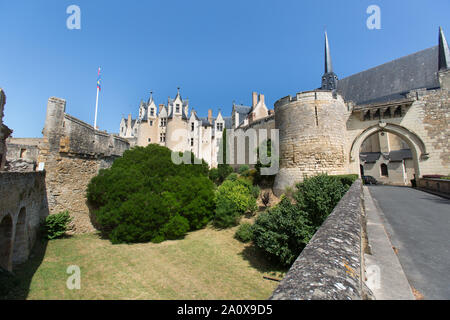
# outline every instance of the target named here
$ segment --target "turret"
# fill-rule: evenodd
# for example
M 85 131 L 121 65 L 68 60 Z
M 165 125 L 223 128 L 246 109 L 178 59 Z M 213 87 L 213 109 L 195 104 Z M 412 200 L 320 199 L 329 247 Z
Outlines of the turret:
M 325 72 L 323 76 L 322 77 L 322 84 L 321 89 L 324 90 L 329 90 L 331 91 L 336 89 L 337 88 L 337 84 L 338 78 L 336 74 L 333 71 L 331 56 L 330 50 L 329 47 L 329 43 L 327 34 L 325 31 Z

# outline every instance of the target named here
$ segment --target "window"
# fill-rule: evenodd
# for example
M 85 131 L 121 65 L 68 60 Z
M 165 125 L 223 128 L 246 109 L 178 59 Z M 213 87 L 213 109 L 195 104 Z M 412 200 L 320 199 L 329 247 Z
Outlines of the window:
M 194 131 L 195 127 L 195 125 L 192 121 L 191 126 L 191 131 Z
M 399 107 L 397 107 L 394 113 L 394 117 L 402 117 L 402 109 L 400 105 Z
M 150 122 L 150 126 L 153 126 L 153 121 L 151 120 Z
M 150 116 L 152 116 L 153 118 L 154 114 L 154 110 L 152 107 L 150 110 Z
M 26 149 L 20 149 L 20 158 L 23 159 L 26 153 Z
M 160 142 L 165 142 L 166 140 L 166 134 L 165 133 L 161 133 L 160 136 Z
M 166 118 L 162 118 L 161 121 L 161 127 L 165 127 L 167 124 L 167 119 Z
M 194 146 L 194 138 L 191 138 L 191 147 Z
M 217 130 L 219 131 L 223 131 L 223 123 L 217 123 Z
M 386 164 L 381 164 L 381 176 L 388 177 L 388 168 Z
M 148 142 L 151 142 L 151 138 L 148 138 Z
M 180 111 L 180 104 L 176 104 L 176 113 L 179 113 Z

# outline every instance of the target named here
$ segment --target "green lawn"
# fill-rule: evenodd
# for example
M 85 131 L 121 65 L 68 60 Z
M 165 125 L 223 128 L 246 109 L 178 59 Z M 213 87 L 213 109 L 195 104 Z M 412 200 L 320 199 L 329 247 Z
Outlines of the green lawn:
M 236 228 L 220 231 L 210 228 L 188 234 L 183 240 L 164 242 L 160 244 L 113 245 L 107 240 L 102 239 L 96 234 L 81 235 L 49 242 L 41 248 L 37 247 L 32 258 L 25 264 L 17 268 L 15 272 L 19 281 L 7 298 L 20 299 L 267 299 L 279 283 L 263 279 L 263 275 L 282 276 L 279 269 L 267 264 L 251 245 L 244 245 L 233 238 Z M 78 265 L 81 269 L 81 290 L 69 290 L 66 286 L 68 275 L 65 270 L 71 265 Z

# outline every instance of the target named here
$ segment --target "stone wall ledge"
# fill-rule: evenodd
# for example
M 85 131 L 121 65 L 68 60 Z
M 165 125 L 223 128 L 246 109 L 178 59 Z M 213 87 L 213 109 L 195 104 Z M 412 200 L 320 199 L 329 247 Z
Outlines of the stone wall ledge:
M 361 246 L 363 211 L 363 192 L 361 180 L 357 180 L 350 188 L 324 223 L 319 229 L 295 262 L 273 294 L 270 300 L 362 300 L 364 296 L 363 283 L 361 278 L 362 262 Z

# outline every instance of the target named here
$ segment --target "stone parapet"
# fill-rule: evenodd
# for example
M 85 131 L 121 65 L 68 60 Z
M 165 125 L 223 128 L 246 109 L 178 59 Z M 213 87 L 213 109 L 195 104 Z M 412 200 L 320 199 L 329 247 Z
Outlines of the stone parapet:
M 363 223 L 364 219 L 362 181 L 357 180 L 335 208 L 302 252 L 271 297 L 272 300 L 363 300 L 369 292 L 362 279 L 363 270 L 362 245 Z

